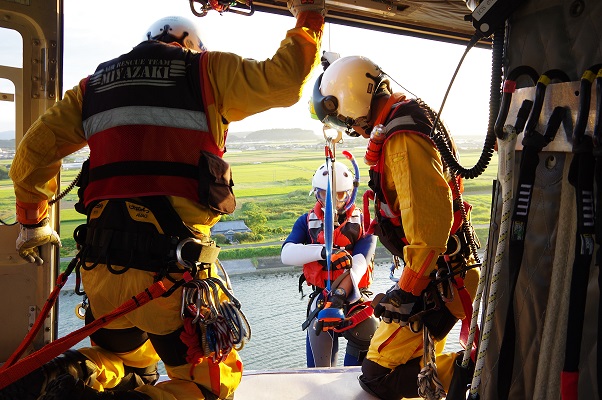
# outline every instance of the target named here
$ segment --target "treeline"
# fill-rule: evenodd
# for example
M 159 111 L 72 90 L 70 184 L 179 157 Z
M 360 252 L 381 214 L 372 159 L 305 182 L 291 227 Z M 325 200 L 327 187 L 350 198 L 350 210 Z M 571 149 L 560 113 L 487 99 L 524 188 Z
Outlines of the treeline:
M 271 196 L 269 199 L 263 200 L 259 198 L 244 201 L 240 207 L 232 214 L 223 216 L 222 221 L 242 220 L 251 231 L 247 233 L 235 233 L 234 238 L 234 242 L 239 243 L 246 243 L 259 242 L 272 239 L 277 240 L 288 234 L 297 218 L 312 208 L 315 203 L 314 197 L 309 196 L 307 191 L 301 190 L 296 190 L 285 195 L 277 196 Z M 211 237 L 219 244 L 230 244 L 229 240 L 222 234 L 218 234 Z

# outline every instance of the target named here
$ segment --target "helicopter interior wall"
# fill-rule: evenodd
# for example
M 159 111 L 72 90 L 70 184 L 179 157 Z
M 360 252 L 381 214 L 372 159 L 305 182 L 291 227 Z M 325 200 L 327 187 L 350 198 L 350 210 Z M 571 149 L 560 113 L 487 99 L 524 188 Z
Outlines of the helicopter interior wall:
M 543 149 L 537 169 L 526 233 L 526 246 L 514 297 L 517 336 L 510 398 L 560 399 L 560 378 L 564 360 L 571 274 L 575 249 L 576 218 L 575 189 L 568 181 L 568 170 L 573 157 L 571 139 L 580 101 L 579 80 L 589 67 L 602 62 L 602 34 L 598 22 L 602 17 L 602 3 L 590 0 L 529 0 L 513 14 L 508 24 L 504 62 L 505 77 L 518 66 L 528 65 L 540 74 L 552 69 L 559 69 L 565 72 L 572 82 L 568 84 L 553 82 L 547 86 L 543 110 L 535 130 L 543 133 L 552 109 L 559 105 L 569 110 L 554 141 Z M 598 399 L 596 368 L 596 348 L 599 307 L 598 270 L 592 260 L 588 286 L 581 289 L 587 292 L 587 299 L 579 369 L 579 399 Z M 511 267 L 506 244 L 501 262 L 496 310 L 480 390 L 481 398 L 497 399 L 499 349 L 501 344 L 509 301 L 507 270 Z M 488 254 L 492 267 L 497 246 L 503 241 L 500 235 L 503 211 L 502 190 L 497 197 Z M 506 124 L 513 124 L 520 104 L 525 98 L 534 100 L 535 90 L 530 86 L 528 94 L 514 95 Z M 513 185 L 515 192 L 522 153 L 522 135 L 511 150 L 514 161 Z M 595 88 L 594 84 L 586 135 L 592 135 L 596 104 Z M 522 87 L 536 84 L 526 80 Z M 500 166 L 503 162 L 504 154 L 500 153 Z

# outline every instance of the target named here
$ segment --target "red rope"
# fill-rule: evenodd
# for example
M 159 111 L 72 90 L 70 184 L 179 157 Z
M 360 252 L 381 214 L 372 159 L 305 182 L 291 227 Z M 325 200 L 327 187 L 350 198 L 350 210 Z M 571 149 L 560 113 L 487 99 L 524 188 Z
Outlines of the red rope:
M 0 368 L 0 373 L 2 372 L 12 365 L 20 358 L 23 353 L 30 345 L 39 331 L 48 315 L 55 303 L 62 288 L 68 280 L 68 276 L 63 273 L 58 276 L 55 288 L 53 290 L 50 294 L 45 304 L 32 327 L 16 350 Z
M 200 344 L 200 340 L 196 328 L 197 324 L 192 323 L 192 318 L 188 317 L 184 319 L 184 328 L 180 336 L 180 338 L 184 344 L 188 346 L 186 360 L 191 366 L 189 371 L 191 380 L 194 380 L 194 368 L 204 359 L 204 352 Z
M 0 390 L 14 382 L 25 376 L 75 345 L 105 325 L 154 299 L 163 295 L 166 291 L 162 282 L 158 281 L 144 291 L 124 303 L 119 307 L 113 311 L 97 319 L 91 323 L 67 335 L 48 344 L 39 350 L 22 359 L 13 365 L 0 371 Z

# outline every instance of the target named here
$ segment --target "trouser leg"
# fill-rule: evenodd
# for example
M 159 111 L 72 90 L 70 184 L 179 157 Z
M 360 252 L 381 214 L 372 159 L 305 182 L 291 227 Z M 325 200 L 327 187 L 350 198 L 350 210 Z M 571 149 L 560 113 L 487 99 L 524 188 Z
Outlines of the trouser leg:
M 96 380 L 99 370 L 95 364 L 77 350 L 69 350 L 50 361 L 24 377 L 1 390 L 0 391 L 0 400 L 34 400 L 44 393 L 50 383 L 60 375 L 67 374 L 92 385 Z
M 101 386 L 93 387 L 98 390 L 129 390 L 145 384 L 153 384 L 159 379 L 158 366 L 159 357 L 149 340 L 148 335 L 136 327 L 122 329 L 108 329 L 102 328 L 91 334 L 91 340 L 96 346 L 81 350 L 87 357 L 95 362 L 103 372 Z M 86 323 L 91 323 L 94 319 L 89 309 L 86 316 Z
M 312 359 L 307 360 L 308 367 L 329 367 L 336 366 L 338 361 L 338 336 L 331 330 L 325 331 L 316 336 L 316 331 L 315 327 L 316 319 L 314 319 L 308 328 L 307 335 L 307 341 L 311 350 Z
M 399 366 L 392 370 L 384 367 L 368 359 L 364 359 L 362 366 L 362 374 L 359 379 L 361 387 L 368 392 L 384 400 L 398 400 L 401 398 L 414 398 L 419 397 L 418 392 L 417 377 L 420 370 L 420 358 L 415 358 Z
M 242 378 L 242 362 L 236 350 L 232 350 L 222 362 L 213 362 L 212 356 L 198 358 L 199 354 L 193 355 L 193 351 L 182 341 L 181 336 L 184 328 L 181 328 L 168 335 L 149 335 L 151 342 L 164 363 L 171 380 L 163 382 L 151 388 L 147 385 L 141 390 L 155 398 L 159 398 L 158 391 L 172 393 L 177 400 L 188 399 L 228 399 L 232 397 Z M 198 363 L 190 364 L 197 361 Z

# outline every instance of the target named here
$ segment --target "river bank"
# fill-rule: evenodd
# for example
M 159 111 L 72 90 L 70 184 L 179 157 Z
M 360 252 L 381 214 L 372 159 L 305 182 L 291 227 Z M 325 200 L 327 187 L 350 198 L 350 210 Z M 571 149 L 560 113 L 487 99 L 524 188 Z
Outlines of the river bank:
M 233 275 L 251 273 L 274 272 L 286 272 L 290 271 L 301 270 L 302 266 L 291 266 L 283 264 L 279 256 L 275 256 L 271 257 L 261 257 L 253 259 L 245 259 L 220 261 L 228 275 Z M 375 257 L 375 263 L 386 263 L 392 261 L 392 256 L 384 247 L 377 247 Z
M 224 260 L 220 262 L 228 275 L 230 276 L 250 274 L 261 273 L 292 272 L 301 271 L 302 266 L 292 266 L 283 264 L 279 256 L 273 256 L 271 257 L 261 257 L 250 259 Z M 391 254 L 383 247 L 378 246 L 376 250 L 375 260 L 375 264 L 391 263 L 392 259 Z M 62 290 L 73 290 L 75 286 L 75 274 L 71 274 L 68 280 Z M 62 258 L 60 262 L 66 262 L 71 261 L 71 258 Z

